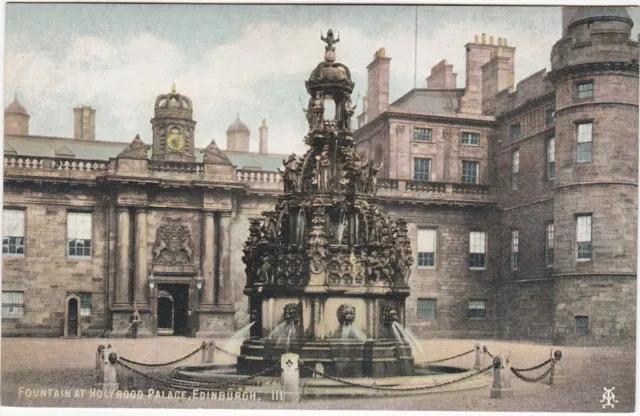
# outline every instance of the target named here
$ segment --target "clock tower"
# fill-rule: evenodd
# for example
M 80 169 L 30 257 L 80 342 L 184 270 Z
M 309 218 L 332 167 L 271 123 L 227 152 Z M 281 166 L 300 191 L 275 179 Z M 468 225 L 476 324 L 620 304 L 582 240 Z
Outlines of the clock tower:
M 152 159 L 159 160 L 185 162 L 195 162 L 195 147 L 194 134 L 196 122 L 192 118 L 193 109 L 191 100 L 187 96 L 177 93 L 174 83 L 169 94 L 160 94 L 155 101 L 154 116 L 151 120 L 153 135 L 153 150 Z

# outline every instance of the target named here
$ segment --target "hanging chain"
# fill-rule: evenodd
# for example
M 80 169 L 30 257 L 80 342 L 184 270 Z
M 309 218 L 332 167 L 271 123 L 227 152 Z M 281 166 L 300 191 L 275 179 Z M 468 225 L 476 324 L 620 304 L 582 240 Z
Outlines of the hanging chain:
M 191 357 L 198 352 L 203 349 L 202 345 L 192 352 L 185 356 L 176 360 L 164 363 L 152 364 L 139 362 L 122 357 L 119 357 L 119 359 L 127 363 L 132 364 L 148 367 L 159 367 L 166 366 L 177 363 Z
M 544 373 L 539 376 L 535 378 L 530 378 L 520 374 L 518 370 L 511 367 L 511 371 L 520 379 L 526 382 L 533 383 L 537 382 L 549 375 L 554 368 L 555 366 L 555 361 L 551 360 L 551 365 Z
M 472 349 L 470 350 L 457 355 L 451 357 L 430 361 L 417 363 L 420 364 L 429 364 L 442 362 L 450 360 L 467 355 L 475 351 Z
M 512 366 L 512 369 L 519 372 L 523 372 L 535 370 L 540 368 L 554 360 L 550 358 L 550 359 L 547 360 L 535 366 L 528 368 L 513 368 Z

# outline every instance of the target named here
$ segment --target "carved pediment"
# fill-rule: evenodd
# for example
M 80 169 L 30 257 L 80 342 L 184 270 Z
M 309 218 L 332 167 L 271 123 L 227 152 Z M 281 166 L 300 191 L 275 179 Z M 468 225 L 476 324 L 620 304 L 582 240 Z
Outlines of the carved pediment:
M 147 159 L 147 147 L 141 139 L 138 133 L 134 139 L 125 150 L 122 151 L 118 156 L 119 158 L 142 159 Z
M 204 152 L 203 161 L 204 163 L 213 164 L 232 165 L 231 161 L 228 158 L 218 147 L 213 139 L 210 144 L 205 148 Z
M 156 238 L 153 250 L 153 260 L 154 264 L 165 265 L 184 265 L 193 263 L 193 249 L 194 247 L 189 228 L 179 219 L 167 219 L 166 222 L 159 226 L 156 232 Z

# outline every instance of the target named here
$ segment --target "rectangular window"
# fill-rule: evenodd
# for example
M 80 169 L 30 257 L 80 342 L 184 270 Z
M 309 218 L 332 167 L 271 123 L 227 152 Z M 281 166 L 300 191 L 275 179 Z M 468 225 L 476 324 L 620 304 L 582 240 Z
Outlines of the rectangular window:
M 469 300 L 469 318 L 476 319 L 482 319 L 486 317 L 486 300 Z
M 3 247 L 2 251 L 3 255 L 24 256 L 24 217 L 25 211 L 21 210 L 3 209 Z
M 553 138 L 548 139 L 547 146 L 547 180 L 554 180 L 555 176 L 555 137 L 551 137 Z
M 578 134 L 577 157 L 577 162 L 592 162 L 592 122 L 586 122 L 578 124 Z
M 69 212 L 67 215 L 67 226 L 68 256 L 71 257 L 91 257 L 92 235 L 92 213 L 85 213 Z
M 519 265 L 519 230 L 512 230 L 511 241 L 511 269 L 518 269 Z
M 478 178 L 479 162 L 463 161 L 462 164 L 462 174 L 461 181 L 462 183 L 477 184 L 478 182 Z
M 414 168 L 414 180 L 423 181 L 430 181 L 430 171 L 431 159 L 416 158 Z
M 91 316 L 92 312 L 92 294 L 90 293 L 80 293 L 80 316 Z
M 593 81 L 590 81 L 586 82 L 581 82 L 577 84 L 578 99 L 579 98 L 589 98 L 593 97 L 594 93 L 594 86 Z
M 2 291 L 2 318 L 11 318 L 20 317 L 24 316 L 24 292 L 20 291 Z
M 546 229 L 546 239 L 545 250 L 546 266 L 552 266 L 554 259 L 554 223 L 548 223 Z
M 575 320 L 576 328 L 575 332 L 576 334 L 587 335 L 589 332 L 589 321 L 588 316 L 575 316 Z
M 480 138 L 480 134 L 478 133 L 466 132 L 462 132 L 462 145 L 478 146 L 479 144 Z
M 548 109 L 546 112 L 546 124 L 547 126 L 551 126 L 555 121 L 555 109 Z
M 418 299 L 417 310 L 417 316 L 418 320 L 429 321 L 435 321 L 437 318 L 436 299 Z
M 511 140 L 516 140 L 520 138 L 521 132 L 521 127 L 520 123 L 516 123 L 509 126 L 509 136 Z
M 413 140 L 422 141 L 432 141 L 432 129 L 424 128 L 414 128 Z
M 436 245 L 436 238 L 437 234 L 435 229 L 418 229 L 418 267 L 435 267 Z
M 577 259 L 582 261 L 591 260 L 592 256 L 592 215 L 581 215 L 576 217 L 576 231 L 577 253 Z
M 512 189 L 514 190 L 518 190 L 519 188 L 519 167 L 520 155 L 519 150 L 517 150 L 513 152 L 512 157 Z
M 486 237 L 485 232 L 470 232 L 470 250 L 469 267 L 472 269 L 484 269 L 486 266 L 486 261 L 485 257 L 486 253 Z

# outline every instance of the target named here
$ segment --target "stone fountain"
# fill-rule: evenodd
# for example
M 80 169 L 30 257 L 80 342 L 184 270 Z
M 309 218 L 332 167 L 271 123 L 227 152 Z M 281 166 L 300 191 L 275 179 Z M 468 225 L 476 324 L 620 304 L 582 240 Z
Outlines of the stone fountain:
M 394 336 L 393 325 L 405 321 L 405 299 L 409 294 L 408 279 L 413 259 L 405 220 L 391 221 L 376 201 L 376 175 L 382 167 L 356 154 L 351 128 L 351 121 L 355 108 L 351 96 L 354 86 L 349 68 L 336 61 L 335 45 L 339 40 L 331 30 L 321 39 L 326 42 L 324 60 L 318 64 L 305 84 L 310 98 L 305 113 L 310 127 L 304 142 L 310 147 L 302 157 L 293 154 L 283 161 L 284 194 L 279 198 L 275 208 L 250 221 L 250 234 L 244 249 L 247 281 L 244 292 L 249 298 L 249 306 L 255 323 L 251 328 L 250 338 L 243 343 L 237 363 L 238 374 L 254 374 L 277 364 L 284 352 L 297 353 L 305 364 L 337 377 L 384 377 L 413 375 L 414 367 L 410 344 Z M 302 377 L 311 376 L 303 368 Z

